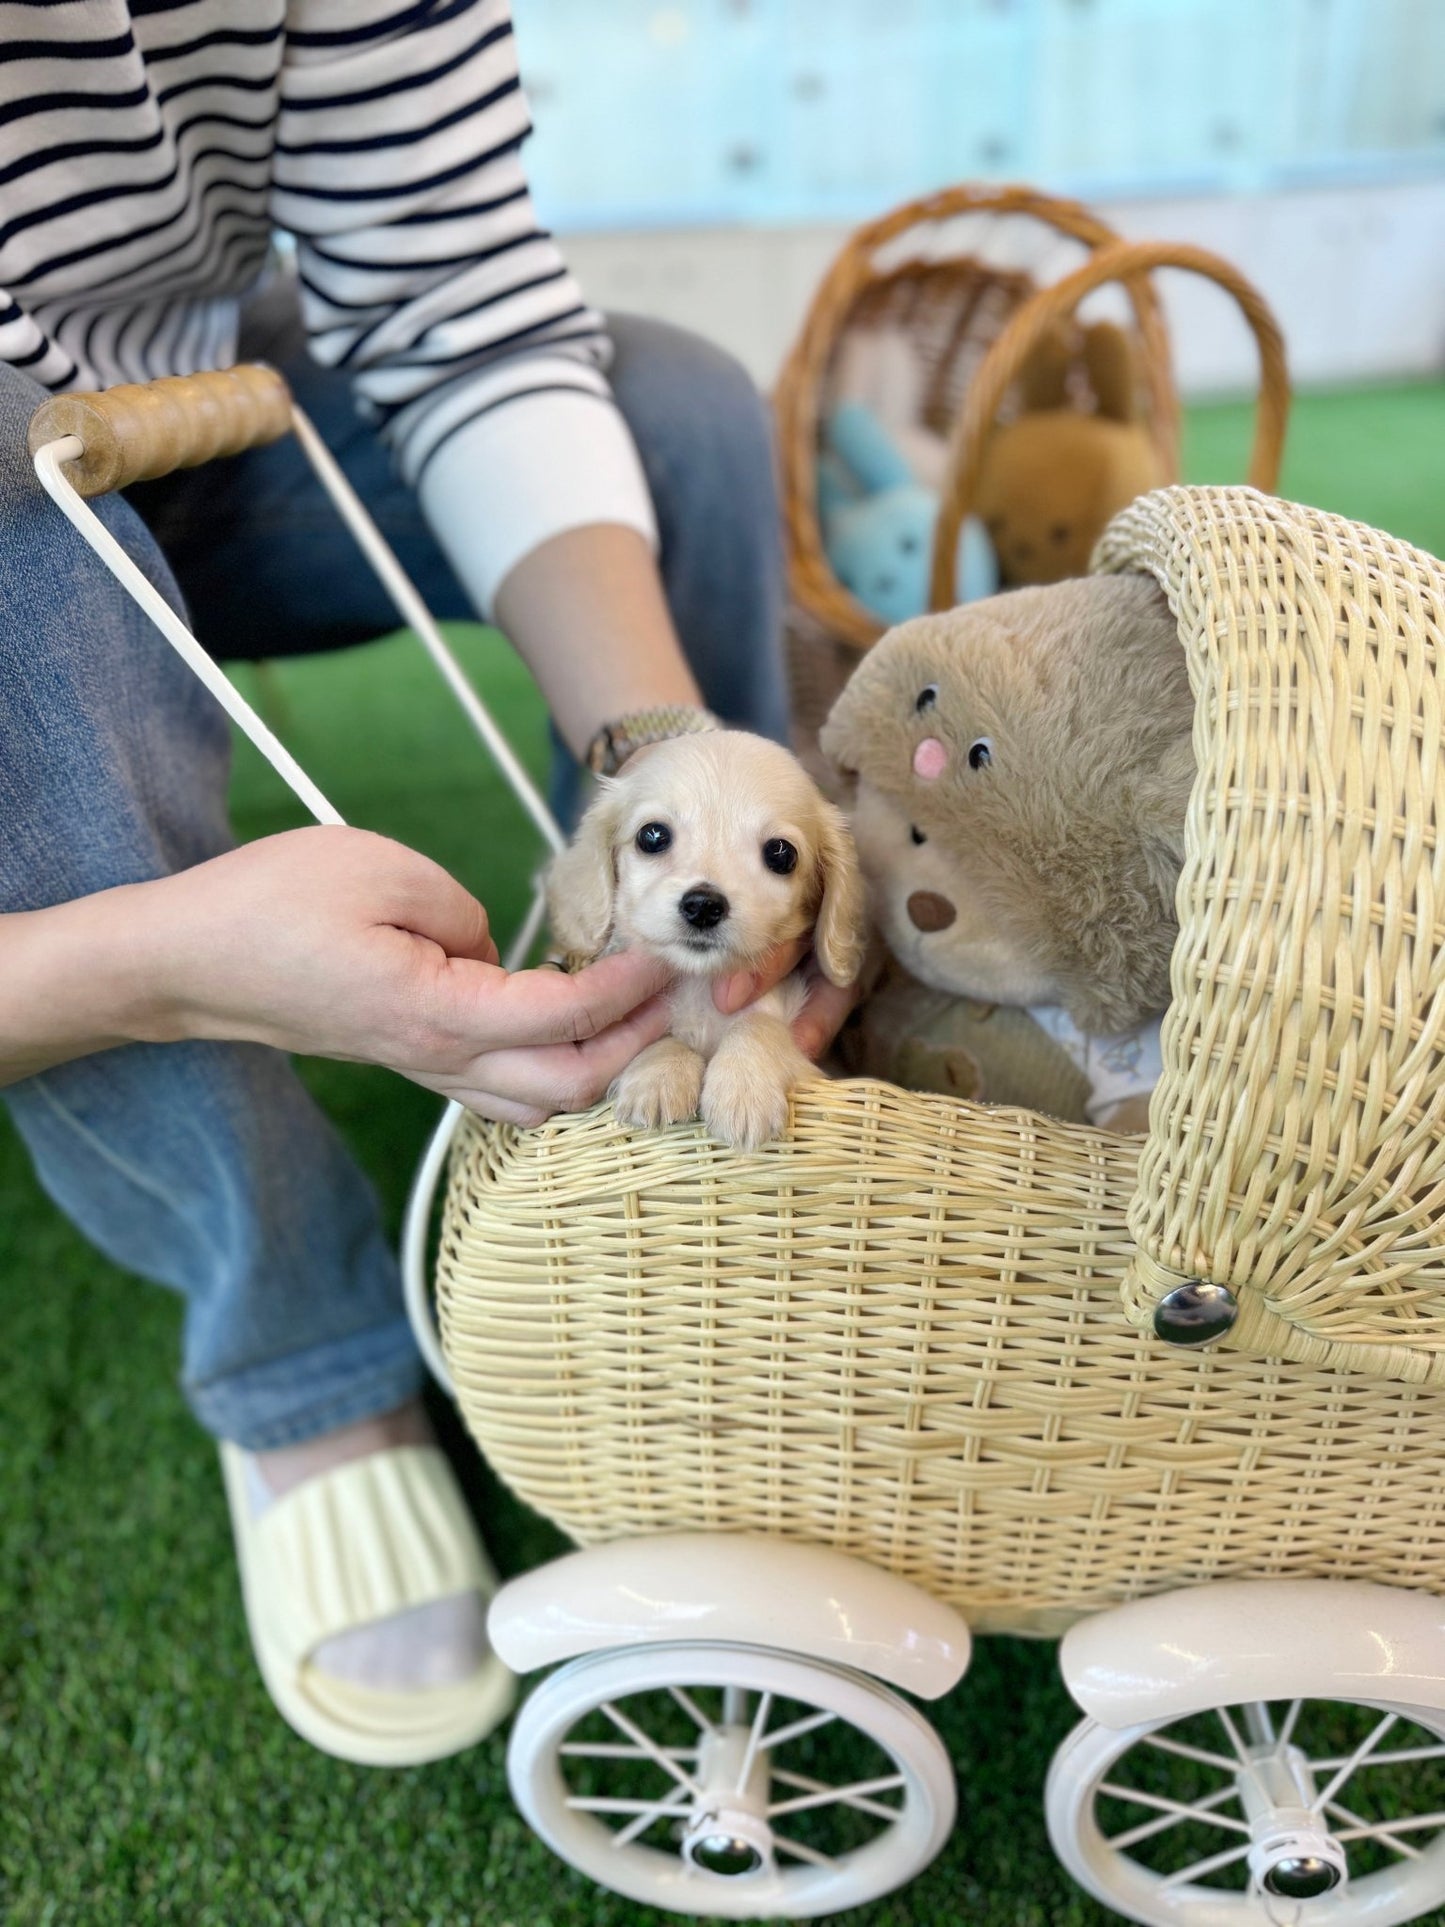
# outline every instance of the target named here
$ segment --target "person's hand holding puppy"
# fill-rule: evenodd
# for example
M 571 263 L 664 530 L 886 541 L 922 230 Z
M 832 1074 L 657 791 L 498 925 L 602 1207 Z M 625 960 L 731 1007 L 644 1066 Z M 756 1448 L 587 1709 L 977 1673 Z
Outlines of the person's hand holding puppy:
M 554 937 L 564 950 L 590 958 L 629 948 L 650 953 L 674 971 L 669 1034 L 642 1051 L 616 1078 L 611 1092 L 622 1123 L 654 1127 L 701 1115 L 712 1136 L 740 1148 L 753 1148 L 782 1132 L 790 1090 L 816 1072 L 792 1027 L 801 1021 L 805 1040 L 821 1048 L 845 1013 L 864 955 L 864 894 L 848 827 L 792 756 L 777 745 L 741 732 L 719 731 L 674 738 L 636 751 L 616 778 L 604 780 L 573 841 L 548 869 L 548 898 Z M 791 969 L 813 933 L 810 970 Z
M 503 971 L 482 904 L 435 862 L 388 839 L 352 828 L 314 827 L 268 837 L 168 877 L 103 891 L 49 908 L 0 917 L 0 1086 L 112 1044 L 202 1038 L 257 1042 L 288 1051 L 381 1064 L 490 1118 L 532 1126 L 559 1110 L 583 1110 L 598 1100 L 622 1067 L 667 1029 L 668 1009 L 657 995 L 670 973 L 649 956 L 618 954 L 571 978 L 548 970 Z

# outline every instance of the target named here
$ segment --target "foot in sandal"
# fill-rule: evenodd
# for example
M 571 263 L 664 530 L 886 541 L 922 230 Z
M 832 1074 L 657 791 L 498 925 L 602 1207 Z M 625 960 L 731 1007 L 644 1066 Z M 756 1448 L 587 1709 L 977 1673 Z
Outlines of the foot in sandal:
M 223 1442 L 222 1461 L 253 1648 L 272 1700 L 297 1732 L 327 1753 L 361 1764 L 416 1765 L 457 1752 L 485 1737 L 510 1709 L 514 1682 L 487 1645 L 484 1614 L 496 1581 L 449 1467 L 418 1404 L 280 1450 L 255 1454 Z

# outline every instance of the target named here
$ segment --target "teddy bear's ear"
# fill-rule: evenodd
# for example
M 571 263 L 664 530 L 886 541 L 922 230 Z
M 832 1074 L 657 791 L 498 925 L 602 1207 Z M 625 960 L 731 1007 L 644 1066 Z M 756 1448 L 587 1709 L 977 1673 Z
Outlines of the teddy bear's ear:
M 1085 330 L 1083 345 L 1084 362 L 1100 416 L 1122 423 L 1135 422 L 1138 412 L 1134 357 L 1129 337 L 1117 324 L 1105 321 L 1093 324 Z
M 546 893 L 549 925 L 555 945 L 563 951 L 591 959 L 600 955 L 611 934 L 616 887 L 615 839 L 622 806 L 615 784 L 600 778 L 598 792 L 584 814 L 571 843 L 553 858 L 546 872 Z
M 856 674 L 834 703 L 819 732 L 818 743 L 823 754 L 842 776 L 851 779 L 856 777 L 863 763 L 868 736 L 866 703 L 861 700 L 855 686 L 859 679 Z
M 1070 336 L 1063 323 L 1055 322 L 1046 330 L 1025 361 L 1018 378 L 1020 400 L 1025 412 L 1035 412 L 1066 406 L 1068 372 L 1073 357 Z

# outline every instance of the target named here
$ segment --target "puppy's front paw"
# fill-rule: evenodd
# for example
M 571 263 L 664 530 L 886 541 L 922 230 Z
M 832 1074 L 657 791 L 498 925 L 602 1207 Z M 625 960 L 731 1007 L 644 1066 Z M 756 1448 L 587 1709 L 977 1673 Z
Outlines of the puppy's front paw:
M 789 1091 L 794 1080 L 788 1072 L 758 1062 L 754 1056 L 716 1056 L 709 1065 L 702 1085 L 701 1116 L 711 1137 L 738 1150 L 751 1151 L 781 1136 L 787 1121 Z
M 697 1053 L 674 1039 L 664 1038 L 640 1052 L 616 1079 L 610 1091 L 617 1120 L 628 1128 L 654 1128 L 696 1118 L 703 1082 L 703 1061 Z

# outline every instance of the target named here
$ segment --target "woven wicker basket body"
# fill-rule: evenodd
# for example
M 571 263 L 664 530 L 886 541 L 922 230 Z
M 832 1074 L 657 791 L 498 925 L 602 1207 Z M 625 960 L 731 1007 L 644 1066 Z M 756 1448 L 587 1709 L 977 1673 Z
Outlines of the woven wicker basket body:
M 747 1160 L 720 1151 L 695 1127 L 630 1138 L 603 1112 L 526 1133 L 470 1124 L 454 1161 L 438 1297 L 443 1334 L 463 1413 L 495 1471 L 579 1543 L 683 1528 L 762 1531 L 837 1547 L 913 1579 L 957 1605 L 979 1629 L 1055 1633 L 1080 1614 L 1137 1594 L 1230 1575 L 1353 1576 L 1445 1590 L 1445 1393 L 1221 1353 L 1201 1357 L 1141 1339 L 1119 1307 L 1136 1152 L 1127 1140 L 861 1082 L 810 1087 L 797 1101 L 790 1141 Z
M 1099 563 L 1154 572 L 1172 600 L 1196 685 L 1199 776 L 1191 811 L 1163 1079 L 1145 1142 L 869 1083 L 813 1084 L 797 1096 L 789 1138 L 750 1158 L 720 1150 L 695 1127 L 627 1135 L 605 1109 L 528 1132 L 470 1123 L 454 1157 L 437 1287 L 443 1334 L 463 1410 L 488 1459 L 524 1498 L 580 1542 L 687 1527 L 761 1530 L 837 1546 L 921 1581 L 986 1628 L 1047 1632 L 1117 1599 L 1221 1576 L 1355 1576 L 1445 1592 L 1445 1077 L 1445 914 L 1435 827 L 1445 819 L 1438 682 L 1445 570 L 1389 537 L 1243 490 L 1171 490 L 1142 499 L 1111 526 Z M 1227 1347 L 1205 1355 L 1169 1349 L 1133 1328 L 1182 1276 L 1229 1283 L 1242 1307 Z

